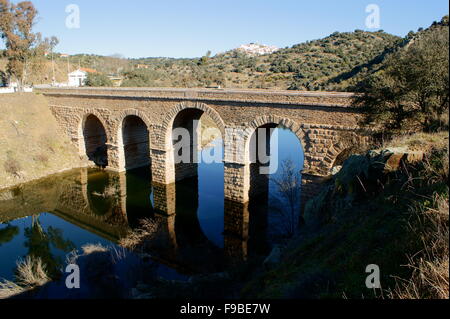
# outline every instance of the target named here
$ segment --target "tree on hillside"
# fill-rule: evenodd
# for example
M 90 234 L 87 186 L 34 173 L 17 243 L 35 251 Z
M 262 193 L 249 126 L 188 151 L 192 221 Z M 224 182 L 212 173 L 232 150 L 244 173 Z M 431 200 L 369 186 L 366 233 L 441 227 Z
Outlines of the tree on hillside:
M 207 51 L 207 52 L 204 56 L 199 59 L 198 64 L 199 65 L 205 65 L 207 64 L 211 57 L 211 51 Z
M 407 46 L 390 55 L 386 60 L 385 64 L 381 71 L 372 75 L 362 83 L 363 94 L 356 102 L 364 106 L 366 112 L 365 123 L 375 125 L 384 129 L 396 131 L 416 131 L 421 130 L 434 131 L 448 127 L 448 121 L 445 115 L 449 108 L 449 31 L 447 26 L 439 28 L 430 29 L 416 35 Z
M 124 87 L 148 87 L 153 85 L 151 85 L 152 83 L 151 74 L 149 70 L 142 69 L 139 69 L 130 71 L 124 73 L 125 80 L 123 82 L 121 86 Z
M 52 83 L 53 85 L 56 81 L 55 69 L 54 56 L 54 49 L 59 43 L 59 39 L 54 36 L 52 36 L 49 40 L 49 46 L 51 51 L 52 67 Z
M 25 85 L 29 65 L 33 59 L 43 51 L 43 47 L 49 45 L 49 41 L 42 41 L 40 33 L 33 33 L 32 29 L 36 21 L 37 15 L 37 11 L 30 1 L 26 1 L 14 4 L 7 0 L 0 0 L 0 36 L 5 42 L 6 50 L 5 55 L 8 60 L 7 71 L 9 75 L 16 79 L 20 90 L 22 90 L 24 83 Z

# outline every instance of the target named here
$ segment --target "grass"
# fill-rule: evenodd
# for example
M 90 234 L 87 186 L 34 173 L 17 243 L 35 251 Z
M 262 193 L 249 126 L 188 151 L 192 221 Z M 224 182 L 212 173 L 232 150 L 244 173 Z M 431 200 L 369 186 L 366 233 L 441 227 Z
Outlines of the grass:
M 406 267 L 412 271 L 411 277 L 406 279 L 398 278 L 397 286 L 388 294 L 389 298 L 396 299 L 422 299 L 426 298 L 435 299 L 449 299 L 449 203 L 448 196 L 436 196 L 431 207 L 412 207 L 413 211 L 417 214 L 417 223 L 412 224 L 410 227 L 411 232 L 420 233 L 422 237 L 423 245 L 423 250 L 419 251 L 415 254 L 408 256 L 409 263 Z
M 51 111 L 45 98 L 31 93 L 1 94 L 0 99 L 0 151 L 0 189 L 13 186 L 65 170 L 81 166 L 77 149 L 60 129 Z
M 24 293 L 33 289 L 44 285 L 50 281 L 50 278 L 47 273 L 45 266 L 40 258 L 34 258 L 29 256 L 24 260 L 17 262 L 16 278 L 15 282 L 5 280 L 0 282 L 0 299 L 5 299 Z
M 152 239 L 156 233 L 158 228 L 158 224 L 155 220 L 149 219 L 144 219 L 140 221 L 140 227 L 129 232 L 127 236 L 123 238 L 118 242 L 120 246 L 131 251 L 143 250 L 145 245 L 147 241 Z
M 438 149 L 442 149 L 449 145 L 449 136 L 448 132 L 440 132 L 438 133 L 420 133 L 403 135 L 397 136 L 390 140 L 383 143 L 382 147 L 383 149 L 392 148 L 407 148 L 408 150 L 415 151 L 430 152 L 433 148 Z

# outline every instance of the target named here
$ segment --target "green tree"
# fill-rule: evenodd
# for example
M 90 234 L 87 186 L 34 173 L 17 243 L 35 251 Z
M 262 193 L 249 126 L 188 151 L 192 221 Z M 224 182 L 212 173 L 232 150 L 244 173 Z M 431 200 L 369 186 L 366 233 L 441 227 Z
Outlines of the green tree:
M 207 52 L 204 56 L 199 59 L 198 64 L 199 65 L 206 65 L 208 63 L 211 56 L 211 51 L 207 51 Z
M 147 87 L 151 86 L 151 78 L 150 73 L 148 70 L 142 69 L 143 70 L 137 69 L 139 70 L 135 70 L 129 71 L 124 73 L 125 79 L 122 84 L 121 86 L 124 87 Z
M 5 244 L 13 240 L 15 236 L 17 236 L 18 235 L 20 231 L 18 227 L 16 226 L 7 225 L 6 228 L 0 229 L 0 246 L 1 248 L 2 244 Z
M 40 33 L 32 33 L 32 29 L 36 21 L 37 15 L 37 11 L 33 6 L 32 2 L 28 1 L 21 2 L 17 4 L 10 3 L 10 0 L 0 0 L 0 37 L 4 40 L 6 48 L 5 55 L 8 59 L 7 70 L 8 74 L 16 79 L 20 90 L 22 90 L 23 86 L 26 81 L 28 65 L 42 50 L 42 46 L 47 46 L 50 41 L 42 41 Z
M 62 230 L 49 226 L 46 231 L 42 226 L 38 217 L 33 217 L 32 223 L 31 227 L 25 228 L 24 235 L 26 239 L 24 246 L 29 250 L 27 256 L 35 258 L 40 258 L 46 266 L 50 276 L 53 277 L 59 273 L 58 269 L 63 265 L 63 260 L 60 258 L 54 255 L 51 248 L 53 247 L 66 253 L 72 252 L 75 248 L 75 244 L 69 240 L 63 238 Z
M 105 75 L 100 73 L 88 73 L 85 85 L 91 87 L 112 87 L 113 85 L 112 81 Z
M 374 74 L 362 83 L 362 95 L 357 99 L 356 103 L 363 105 L 366 115 L 364 120 L 365 124 L 374 124 L 380 127 L 394 131 L 415 131 L 419 130 L 432 131 L 440 129 L 445 129 L 448 124 L 444 119 L 449 107 L 449 34 L 448 26 L 428 30 L 420 34 L 402 49 L 388 56 L 381 71 Z

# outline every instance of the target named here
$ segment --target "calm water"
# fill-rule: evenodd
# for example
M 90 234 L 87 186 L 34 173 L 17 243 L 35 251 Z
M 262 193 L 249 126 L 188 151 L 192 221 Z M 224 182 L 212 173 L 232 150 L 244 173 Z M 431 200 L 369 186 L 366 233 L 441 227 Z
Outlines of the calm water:
M 115 246 L 120 238 L 138 225 L 141 218 L 157 218 L 159 226 L 150 254 L 159 262 L 159 275 L 171 279 L 185 278 L 188 274 L 223 271 L 230 251 L 243 248 L 242 243 L 224 233 L 224 221 L 230 209 L 224 200 L 223 164 L 199 164 L 198 177 L 183 181 L 164 191 L 176 194 L 166 204 L 175 204 L 175 215 L 171 217 L 162 215 L 154 208 L 161 204 L 160 194 L 152 185 L 149 167 L 120 174 L 91 169 L 79 169 L 13 189 L 0 192 L 0 278 L 13 280 L 17 261 L 29 256 L 40 257 L 51 271 L 56 271 L 64 265 L 67 254 L 74 250 L 79 250 L 83 245 L 100 243 L 105 246 Z M 249 206 L 249 234 L 245 251 L 239 252 L 241 258 L 246 258 L 254 254 L 269 254 L 272 244 L 276 243 L 285 232 L 278 209 L 286 207 L 286 202 L 279 192 L 274 182 L 269 181 L 269 195 L 252 199 Z M 279 148 L 279 163 L 288 158 L 292 160 L 297 171 L 301 170 L 303 159 L 300 143 L 294 134 L 280 129 L 278 134 Z M 278 171 L 273 177 L 279 176 L 282 171 Z

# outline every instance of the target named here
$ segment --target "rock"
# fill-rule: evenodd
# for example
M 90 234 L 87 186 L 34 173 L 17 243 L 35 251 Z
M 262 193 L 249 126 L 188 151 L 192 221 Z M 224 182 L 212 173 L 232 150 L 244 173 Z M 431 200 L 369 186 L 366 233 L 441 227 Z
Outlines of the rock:
M 279 264 L 281 260 L 281 255 L 282 251 L 280 247 L 277 246 L 273 248 L 269 256 L 264 260 L 263 265 L 268 268 L 272 267 L 275 265 Z
M 336 166 L 334 167 L 333 168 L 331 174 L 334 175 L 338 174 L 342 168 L 342 166 Z
M 387 161 L 385 167 L 385 171 L 389 172 L 390 171 L 395 171 L 399 169 L 402 162 L 402 161 L 408 163 L 416 163 L 422 161 L 424 157 L 424 153 L 419 151 L 411 151 L 405 150 L 407 151 L 398 151 L 391 155 Z
M 405 155 L 404 153 L 396 153 L 392 155 L 389 158 L 386 162 L 385 167 L 385 171 L 396 171 L 398 170 Z

